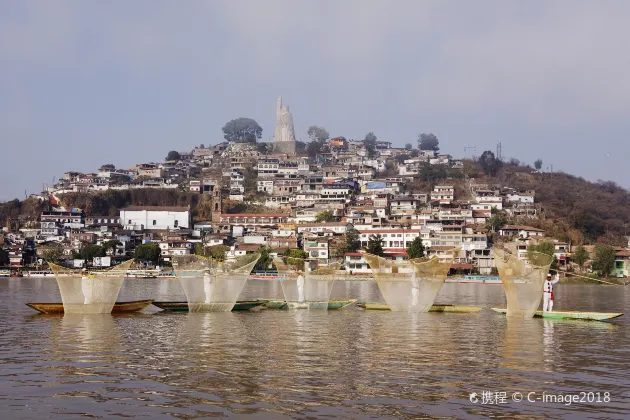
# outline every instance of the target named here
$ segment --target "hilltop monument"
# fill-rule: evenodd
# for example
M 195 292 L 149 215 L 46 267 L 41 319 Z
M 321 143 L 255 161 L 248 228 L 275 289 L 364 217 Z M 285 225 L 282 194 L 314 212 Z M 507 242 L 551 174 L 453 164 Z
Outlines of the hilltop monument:
M 293 118 L 288 106 L 284 107 L 282 105 L 282 97 L 278 97 L 277 102 L 276 115 L 276 123 L 273 142 L 274 144 L 274 152 L 277 153 L 295 154 L 296 148 L 296 142 L 293 124 Z

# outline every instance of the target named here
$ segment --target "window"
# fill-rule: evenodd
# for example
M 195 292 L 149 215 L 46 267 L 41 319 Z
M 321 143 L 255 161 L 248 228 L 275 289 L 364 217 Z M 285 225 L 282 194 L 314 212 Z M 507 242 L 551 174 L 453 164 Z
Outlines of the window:
M 152 223 L 154 227 L 156 224 L 157 224 L 155 219 L 154 221 L 153 219 Z
M 174 227 L 178 227 L 178 220 L 175 220 L 174 223 Z

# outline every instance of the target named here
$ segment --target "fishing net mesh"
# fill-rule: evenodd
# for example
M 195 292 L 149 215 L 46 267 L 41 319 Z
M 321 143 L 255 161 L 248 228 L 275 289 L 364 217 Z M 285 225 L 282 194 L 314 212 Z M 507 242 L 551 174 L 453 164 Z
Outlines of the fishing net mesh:
M 126 274 L 134 260 L 129 260 L 121 264 L 108 269 L 87 271 L 67 268 L 51 263 L 49 265 L 55 276 L 60 292 L 65 314 L 83 314 L 110 313 L 115 303 Z
M 335 272 L 340 268 L 340 263 L 332 263 L 325 267 L 318 268 L 313 270 L 305 270 L 306 264 L 304 260 L 296 258 L 275 258 L 274 263 L 278 271 L 279 278 L 285 299 L 289 308 L 320 309 L 328 309 L 328 304 L 336 276 Z
M 532 318 L 539 306 L 542 298 L 545 279 L 553 260 L 552 256 L 536 252 L 528 252 L 520 259 L 512 253 L 495 246 L 492 251 L 494 260 L 504 287 L 507 303 L 507 315 L 525 318 Z
M 397 261 L 370 254 L 364 254 L 366 260 L 370 266 L 381 293 L 392 311 L 409 312 L 429 312 L 446 278 L 458 249 L 453 249 L 445 257 L 423 258 Z
M 187 297 L 189 312 L 224 312 L 231 311 L 237 300 L 244 286 L 251 271 L 260 257 L 260 254 L 251 254 L 242 256 L 231 262 L 222 262 L 209 258 L 197 255 L 182 255 L 173 257 L 173 269 L 182 286 Z

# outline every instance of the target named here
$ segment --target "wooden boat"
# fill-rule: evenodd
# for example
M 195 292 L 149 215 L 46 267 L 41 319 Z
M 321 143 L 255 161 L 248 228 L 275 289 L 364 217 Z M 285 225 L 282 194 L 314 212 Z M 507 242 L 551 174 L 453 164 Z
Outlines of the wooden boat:
M 328 310 L 333 310 L 342 309 L 356 302 L 356 299 L 350 299 L 346 300 L 330 300 L 328 303 Z M 268 300 L 265 304 L 266 309 L 287 309 L 288 307 L 286 301 L 282 300 Z
M 466 313 L 477 312 L 481 310 L 481 307 L 471 306 L 452 305 L 440 304 L 434 304 L 428 312 L 438 312 L 461 313 Z M 367 310 L 390 310 L 389 306 L 385 303 L 375 302 L 360 302 L 356 305 Z
M 116 302 L 112 309 L 112 313 L 117 313 L 138 312 L 150 305 L 154 301 L 150 300 L 142 300 L 122 302 Z M 26 305 L 44 314 L 64 314 L 64 308 L 62 303 L 26 303 Z
M 161 309 L 166 311 L 179 312 L 188 312 L 188 305 L 187 301 L 163 301 L 161 302 L 153 302 L 153 305 Z M 265 300 L 256 300 L 252 301 L 237 301 L 232 310 L 233 311 L 245 311 L 264 306 L 268 302 Z
M 581 311 L 537 311 L 533 317 L 540 317 L 548 319 L 573 319 L 593 321 L 602 321 L 619 317 L 625 314 L 621 313 L 590 312 Z M 508 313 L 506 308 L 491 308 L 495 311 L 504 314 Z

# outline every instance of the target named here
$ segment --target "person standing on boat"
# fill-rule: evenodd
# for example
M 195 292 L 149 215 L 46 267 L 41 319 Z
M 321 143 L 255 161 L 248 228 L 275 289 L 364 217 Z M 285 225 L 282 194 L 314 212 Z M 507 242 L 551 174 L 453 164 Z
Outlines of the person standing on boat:
M 552 311 L 554 298 L 553 291 L 553 285 L 559 282 L 559 274 L 557 274 L 553 280 L 551 274 L 548 274 L 544 283 L 543 304 L 543 311 Z
M 91 304 L 92 302 L 94 279 L 90 278 L 88 274 L 87 269 L 83 268 L 82 273 L 81 282 L 82 292 L 84 296 L 84 304 Z
M 204 286 L 205 300 L 205 304 L 209 304 L 213 302 L 211 302 L 212 296 L 212 278 L 210 273 L 209 270 L 205 270 L 204 273 L 203 278 Z
M 416 277 L 416 276 L 415 268 L 412 272 L 411 287 L 412 287 L 411 292 L 412 299 L 411 306 L 414 307 L 418 305 L 419 295 L 419 286 L 420 288 L 419 282 Z
M 305 301 L 304 290 L 305 280 L 302 271 L 298 271 L 297 283 L 298 295 L 298 300 L 299 302 L 303 302 Z

